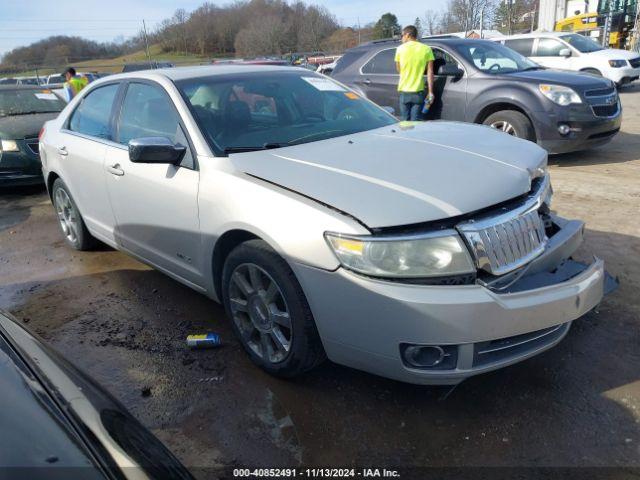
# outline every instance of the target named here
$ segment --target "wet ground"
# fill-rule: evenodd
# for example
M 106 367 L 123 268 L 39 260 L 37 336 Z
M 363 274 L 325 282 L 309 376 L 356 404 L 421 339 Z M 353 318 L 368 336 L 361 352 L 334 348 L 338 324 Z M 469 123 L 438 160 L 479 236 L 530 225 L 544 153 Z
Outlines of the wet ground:
M 238 466 L 349 465 L 467 467 L 487 466 L 640 467 L 640 85 L 621 94 L 625 110 L 622 133 L 607 147 L 553 158 L 550 163 L 555 190 L 554 206 L 563 216 L 585 219 L 588 228 L 581 256 L 596 254 L 605 259 L 609 271 L 620 279 L 621 286 L 594 311 L 575 324 L 561 345 L 529 361 L 463 382 L 443 401 L 444 389 L 401 384 L 328 363 L 297 382 L 271 378 L 253 366 L 234 339 L 221 306 L 119 252 L 106 248 L 93 252 L 74 252 L 63 244 L 47 194 L 39 188 L 0 192 L 0 307 L 10 311 L 72 361 L 90 373 L 163 440 L 180 459 L 202 477 L 214 475 L 197 467 Z M 218 331 L 226 343 L 217 350 L 190 351 L 184 343 L 188 333 Z M 598 477 L 638 478 L 638 471 L 598 470 Z

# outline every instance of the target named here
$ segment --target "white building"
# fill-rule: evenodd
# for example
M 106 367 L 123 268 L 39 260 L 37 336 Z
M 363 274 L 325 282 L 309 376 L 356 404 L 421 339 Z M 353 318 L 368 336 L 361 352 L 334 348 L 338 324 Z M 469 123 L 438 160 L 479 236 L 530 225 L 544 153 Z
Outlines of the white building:
M 597 12 L 598 0 L 540 0 L 538 23 L 538 30 L 553 31 L 556 22 L 561 19 L 579 14 Z

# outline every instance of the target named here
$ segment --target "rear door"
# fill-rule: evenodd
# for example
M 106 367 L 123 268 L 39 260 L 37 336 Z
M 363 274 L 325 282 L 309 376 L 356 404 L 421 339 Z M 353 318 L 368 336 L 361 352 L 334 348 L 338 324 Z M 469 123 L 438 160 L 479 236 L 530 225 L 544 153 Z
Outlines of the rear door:
M 89 230 L 97 237 L 113 245 L 115 221 L 109 200 L 103 164 L 107 145 L 113 141 L 113 132 L 112 113 L 120 84 L 115 82 L 91 90 L 80 102 L 61 131 L 59 136 L 55 137 L 58 141 L 52 153 L 60 158 L 61 177 L 71 192 Z
M 399 96 L 397 90 L 399 76 L 396 70 L 395 63 L 395 57 L 396 47 L 392 47 L 380 51 L 371 57 L 361 68 L 361 75 L 354 83 L 366 94 L 367 98 L 379 105 L 392 107 L 397 113 L 399 106 Z
M 452 65 L 457 67 L 464 71 L 464 66 L 454 58 L 451 54 L 439 47 L 432 47 L 435 59 L 434 64 L 434 93 L 435 99 L 425 119 L 439 119 L 465 121 L 467 98 L 467 86 L 468 78 L 466 72 L 462 77 L 456 78 L 452 76 L 438 75 L 438 69 L 445 65 Z
M 172 100 L 161 85 L 149 81 L 135 80 L 127 84 L 117 118 L 116 133 L 116 145 L 109 146 L 106 153 L 105 165 L 109 195 L 117 222 L 116 237 L 123 247 L 166 272 L 186 281 L 193 286 L 202 286 L 202 246 L 197 203 L 199 179 L 195 156 L 178 113 Z M 134 163 L 129 160 L 128 142 L 133 139 L 145 137 L 164 137 L 173 142 L 187 147 L 187 153 L 180 165 Z

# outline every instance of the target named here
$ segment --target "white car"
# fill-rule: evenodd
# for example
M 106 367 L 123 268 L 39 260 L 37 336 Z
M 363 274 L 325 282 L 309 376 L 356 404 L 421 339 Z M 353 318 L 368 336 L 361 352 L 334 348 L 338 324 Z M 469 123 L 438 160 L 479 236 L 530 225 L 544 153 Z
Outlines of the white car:
M 238 339 L 254 362 L 272 374 L 288 377 L 307 371 L 327 357 L 338 363 L 411 383 L 454 384 L 470 376 L 522 361 L 559 343 L 574 321 L 595 307 L 603 298 L 605 273 L 602 259 L 583 265 L 570 258 L 583 239 L 584 223 L 560 218 L 550 210 L 552 194 L 545 150 L 533 143 L 484 126 L 447 122 L 399 123 L 391 114 L 329 78 L 299 67 L 229 65 L 148 70 L 111 76 L 91 83 L 43 131 L 39 142 L 43 171 L 64 238 L 70 247 L 85 251 L 97 239 L 138 258 L 192 288 L 223 303 Z
M 545 67 L 556 69 L 579 71 L 590 73 L 605 77 L 613 81 L 619 86 L 637 80 L 640 76 L 640 53 L 625 50 L 605 48 L 592 39 L 588 37 L 574 33 L 560 32 L 537 32 L 532 34 L 516 35 L 495 40 L 525 56 Z

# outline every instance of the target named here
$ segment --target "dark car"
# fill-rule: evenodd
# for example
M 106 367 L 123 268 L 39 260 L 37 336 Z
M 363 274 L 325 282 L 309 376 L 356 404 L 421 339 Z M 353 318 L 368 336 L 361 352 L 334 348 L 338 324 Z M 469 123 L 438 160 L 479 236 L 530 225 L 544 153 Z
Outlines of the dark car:
M 553 154 L 585 149 L 607 143 L 617 134 L 621 124 L 621 106 L 615 86 L 611 81 L 586 74 L 547 70 L 514 51 L 497 43 L 483 40 L 444 38 L 440 39 L 422 39 L 434 50 L 435 62 L 434 91 L 436 99 L 426 118 L 453 120 L 485 124 L 502 130 L 512 135 L 534 141 Z M 394 58 L 398 41 L 381 41 L 365 44 L 347 51 L 332 73 L 332 77 L 348 85 L 379 105 L 398 108 L 397 75 Z
M 0 86 L 0 186 L 30 185 L 43 183 L 39 151 L 38 135 L 45 122 L 56 117 L 67 104 L 50 90 L 39 87 L 15 85 L 16 86 Z
M 0 432 L 0 478 L 50 479 L 55 478 L 98 479 L 193 479 L 191 475 L 163 444 L 126 411 L 122 405 L 92 380 L 23 328 L 15 319 L 0 310 Z

